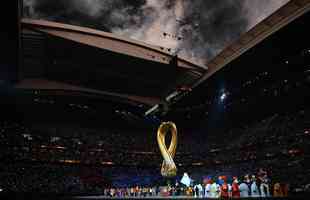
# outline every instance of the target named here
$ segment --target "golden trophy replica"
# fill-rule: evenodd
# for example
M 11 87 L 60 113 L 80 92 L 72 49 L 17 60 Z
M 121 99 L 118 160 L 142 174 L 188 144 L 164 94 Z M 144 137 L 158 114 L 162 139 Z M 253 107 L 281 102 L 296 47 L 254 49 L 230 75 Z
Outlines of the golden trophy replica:
M 175 164 L 173 160 L 174 157 L 176 152 L 177 140 L 177 130 L 176 125 L 172 122 L 163 122 L 159 127 L 157 133 L 157 140 L 159 147 L 161 153 L 164 159 L 161 168 L 161 175 L 168 178 L 175 177 L 177 172 L 177 169 Z M 170 129 L 172 136 L 171 142 L 169 146 L 168 150 L 165 143 L 165 136 Z

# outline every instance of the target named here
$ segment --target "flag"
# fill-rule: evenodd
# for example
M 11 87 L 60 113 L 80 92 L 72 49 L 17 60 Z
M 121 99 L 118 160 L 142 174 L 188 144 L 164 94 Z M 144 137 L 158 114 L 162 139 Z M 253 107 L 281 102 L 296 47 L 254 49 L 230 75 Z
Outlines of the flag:
M 188 187 L 190 186 L 191 182 L 191 180 L 187 173 L 184 173 L 184 174 L 180 182 Z

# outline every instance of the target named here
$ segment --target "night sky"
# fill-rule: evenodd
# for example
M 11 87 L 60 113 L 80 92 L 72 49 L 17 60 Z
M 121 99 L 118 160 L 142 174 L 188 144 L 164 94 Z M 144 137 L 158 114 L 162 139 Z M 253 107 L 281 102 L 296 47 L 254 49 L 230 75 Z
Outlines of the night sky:
M 102 0 L 24 0 L 24 15 L 28 17 L 39 19 L 43 19 L 90 27 L 111 32 L 135 39 L 169 48 L 180 55 L 193 60 L 196 62 L 204 64 L 229 44 L 251 28 L 260 21 L 289 1 L 287 0 L 187 0 Z

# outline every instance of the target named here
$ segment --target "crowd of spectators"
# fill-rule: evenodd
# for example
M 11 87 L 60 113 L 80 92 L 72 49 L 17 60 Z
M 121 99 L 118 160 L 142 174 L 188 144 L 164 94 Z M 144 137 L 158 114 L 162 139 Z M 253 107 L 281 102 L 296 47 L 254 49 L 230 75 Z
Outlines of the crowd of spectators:
M 156 142 L 156 130 L 149 130 L 143 133 L 126 131 L 75 127 L 68 125 L 31 125 L 20 122 L 4 121 L 3 119 L 0 123 L 0 189 L 15 191 L 31 191 L 65 193 L 94 193 L 99 194 L 114 187 L 121 188 L 133 187 L 150 188 L 163 184 L 160 174 L 160 167 L 162 160 Z M 211 176 L 215 177 L 225 175 L 230 178 L 236 176 L 241 177 L 245 174 L 250 174 L 262 167 L 266 169 L 271 178 L 271 182 L 289 183 L 292 189 L 305 188 L 309 183 L 310 172 L 309 161 L 310 114 L 309 110 L 301 110 L 295 113 L 283 114 L 277 114 L 240 128 L 236 128 L 224 133 L 219 133 L 218 137 L 207 136 L 205 141 L 179 134 L 179 142 L 175 159 L 178 169 L 178 180 L 185 171 L 191 174 L 192 179 L 198 182 L 202 182 L 204 176 Z M 202 141 L 206 143 L 198 143 Z

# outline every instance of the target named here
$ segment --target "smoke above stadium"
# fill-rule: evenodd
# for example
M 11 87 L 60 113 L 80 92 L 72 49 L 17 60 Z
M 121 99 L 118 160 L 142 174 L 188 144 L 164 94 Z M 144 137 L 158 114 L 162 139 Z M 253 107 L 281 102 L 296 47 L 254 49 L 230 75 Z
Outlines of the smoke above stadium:
M 43 19 L 89 27 L 106 31 L 143 41 L 150 44 L 157 45 L 172 49 L 177 54 L 200 63 L 205 63 L 217 54 L 232 42 L 273 12 L 290 0 L 220 0 L 216 1 L 212 0 L 52 0 L 24 0 L 24 16 L 37 19 Z

